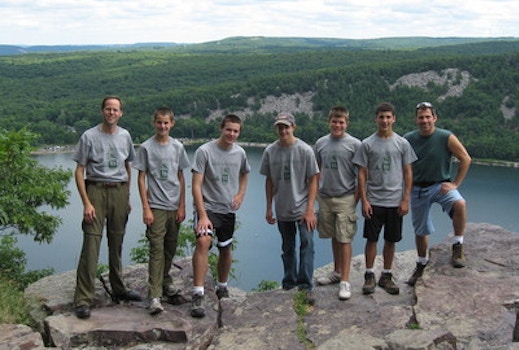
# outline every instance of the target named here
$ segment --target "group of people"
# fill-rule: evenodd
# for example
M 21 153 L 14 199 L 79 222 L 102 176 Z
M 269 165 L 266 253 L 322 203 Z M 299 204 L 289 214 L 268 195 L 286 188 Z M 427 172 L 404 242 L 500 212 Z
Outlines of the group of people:
M 464 267 L 463 236 L 466 220 L 466 204 L 458 190 L 469 169 L 471 158 L 462 144 L 452 132 L 436 127 L 437 115 L 434 106 L 426 101 L 416 105 L 415 121 L 419 129 L 401 137 L 392 130 L 397 116 L 391 103 L 380 103 L 374 112 L 378 131 L 362 141 L 348 134 L 349 112 L 345 107 L 335 106 L 328 112 L 329 133 L 318 140 L 313 147 L 294 135 L 297 125 L 294 115 L 287 112 L 278 114 L 273 124 L 279 138 L 264 149 L 259 172 L 265 176 L 266 222 L 277 225 L 282 240 L 283 290 L 297 288 L 305 293 L 309 304 L 316 303 L 313 292 L 314 230 L 319 231 L 319 237 L 331 239 L 334 269 L 329 275 L 316 279 L 319 285 L 339 283 L 339 300 L 351 298 L 349 276 L 353 241 L 357 228 L 356 204 L 361 200 L 364 228 L 366 269 L 363 294 L 374 293 L 376 286 L 374 264 L 380 231 L 384 228 L 383 270 L 377 284 L 391 294 L 400 293 L 391 272 L 396 243 L 401 240 L 403 216 L 411 209 L 418 257 L 416 268 L 408 282 L 412 286 L 421 277 L 427 262 L 428 236 L 434 229 L 429 213 L 432 203 L 439 203 L 452 219 L 454 230 L 452 261 L 454 267 Z M 135 151 L 129 132 L 117 124 L 123 115 L 123 103 L 118 96 L 108 96 L 101 103 L 102 123 L 84 132 L 77 145 L 73 158 L 76 163 L 75 179 L 83 205 L 83 244 L 77 270 L 77 280 L 74 298 L 75 315 L 79 318 L 89 318 L 95 295 L 95 278 L 102 234 L 105 225 L 109 252 L 109 276 L 113 301 L 142 301 L 142 295 L 126 288 L 123 282 L 121 253 L 126 224 L 130 212 L 129 189 L 132 167 L 138 171 L 137 180 L 147 238 L 149 242 L 148 286 L 149 312 L 154 315 L 163 311 L 160 298 L 177 294 L 169 271 L 176 251 L 180 225 L 186 216 L 186 186 L 183 170 L 191 166 L 194 213 L 193 226 L 196 243 L 192 258 L 193 280 L 191 315 L 196 318 L 205 317 L 204 285 L 208 269 L 208 255 L 215 238 L 218 251 L 216 294 L 219 299 L 229 297 L 228 281 L 232 260 L 232 245 L 237 211 L 243 202 L 251 169 L 245 150 L 237 144 L 243 121 L 232 113 L 222 119 L 219 138 L 205 143 L 196 150 L 191 164 L 182 144 L 169 135 L 176 122 L 172 110 L 164 107 L 155 111 L 153 123 L 156 132 Z M 457 173 L 451 181 L 451 156 L 460 160 Z M 296 237 L 299 232 L 299 258 L 296 253 Z

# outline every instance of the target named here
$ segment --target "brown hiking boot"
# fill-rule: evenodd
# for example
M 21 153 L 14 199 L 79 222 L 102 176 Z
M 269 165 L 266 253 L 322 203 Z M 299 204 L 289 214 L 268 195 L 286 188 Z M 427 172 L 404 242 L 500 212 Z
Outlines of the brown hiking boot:
M 460 243 L 456 243 L 452 245 L 452 264 L 454 268 L 461 268 L 465 267 L 465 259 L 463 249 L 463 245 Z
M 415 285 L 418 279 L 422 277 L 423 272 L 426 266 L 426 263 L 425 265 L 417 262 L 415 270 L 414 270 L 412 275 L 407 282 L 408 285 L 413 286 Z
M 364 286 L 363 284 L 362 290 L 363 294 L 370 294 L 374 293 L 376 286 L 375 274 L 372 272 L 366 272 L 364 277 L 365 279 Z
M 383 271 L 379 280 L 378 285 L 384 289 L 387 293 L 392 294 L 394 295 L 399 294 L 399 288 L 392 280 L 392 274 L 388 272 L 384 273 Z

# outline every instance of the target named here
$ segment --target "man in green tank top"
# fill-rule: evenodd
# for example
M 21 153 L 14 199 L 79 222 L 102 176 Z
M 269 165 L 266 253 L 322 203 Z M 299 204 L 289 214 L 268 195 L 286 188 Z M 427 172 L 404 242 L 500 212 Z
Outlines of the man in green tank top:
M 416 246 L 418 256 L 416 268 L 407 284 L 414 286 L 418 278 L 420 278 L 427 263 L 428 235 L 435 231 L 430 216 L 430 209 L 433 202 L 441 205 L 444 212 L 448 213 L 452 221 L 454 233 L 452 252 L 452 267 L 460 268 L 465 266 L 465 259 L 463 249 L 463 236 L 466 225 L 466 204 L 458 189 L 468 172 L 472 159 L 458 138 L 449 130 L 437 128 L 435 124 L 438 118 L 435 108 L 430 102 L 422 102 L 416 105 L 415 122 L 418 129 L 403 135 L 409 141 L 418 157 L 417 161 L 413 163 L 413 186 L 411 194 L 411 208 Z M 452 157 L 456 157 L 459 162 L 458 170 L 453 180 L 451 180 L 451 173 Z

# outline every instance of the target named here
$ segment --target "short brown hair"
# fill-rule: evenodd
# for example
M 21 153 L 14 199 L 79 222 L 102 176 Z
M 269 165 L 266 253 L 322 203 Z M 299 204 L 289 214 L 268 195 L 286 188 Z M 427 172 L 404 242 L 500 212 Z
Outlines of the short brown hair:
M 101 105 L 101 109 L 104 109 L 106 104 L 107 100 L 114 99 L 119 101 L 120 105 L 121 112 L 123 109 L 123 103 L 121 98 L 117 96 L 106 96 L 103 100 Z
M 347 120 L 345 121 L 349 121 L 349 112 L 347 108 L 343 106 L 337 105 L 330 109 L 328 119 L 329 120 L 333 117 L 343 117 Z
M 172 122 L 174 121 L 174 114 L 172 110 L 170 108 L 166 107 L 160 107 L 156 109 L 154 115 L 154 121 L 156 121 L 159 116 L 165 116 L 169 117 Z
M 220 126 L 221 130 L 222 129 L 224 128 L 226 123 L 228 122 L 240 124 L 240 129 L 242 125 L 242 121 L 241 118 L 234 114 L 227 114 L 222 120 Z
M 394 117 L 395 113 L 395 108 L 391 103 L 387 102 L 383 102 L 379 104 L 378 104 L 376 108 L 375 115 L 377 115 L 381 112 L 391 112 Z

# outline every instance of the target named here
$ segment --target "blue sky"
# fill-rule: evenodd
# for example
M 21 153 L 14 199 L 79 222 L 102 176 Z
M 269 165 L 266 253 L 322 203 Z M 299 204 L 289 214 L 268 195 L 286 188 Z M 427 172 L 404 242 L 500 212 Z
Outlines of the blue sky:
M 0 44 L 21 45 L 129 44 L 143 42 L 200 43 L 235 36 L 306 37 L 361 39 L 401 36 L 458 37 L 519 37 L 519 0 L 357 0 L 262 0 L 219 0 L 215 1 L 195 0 L 0 0 Z

